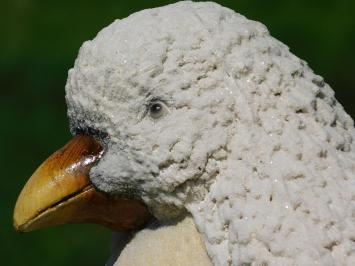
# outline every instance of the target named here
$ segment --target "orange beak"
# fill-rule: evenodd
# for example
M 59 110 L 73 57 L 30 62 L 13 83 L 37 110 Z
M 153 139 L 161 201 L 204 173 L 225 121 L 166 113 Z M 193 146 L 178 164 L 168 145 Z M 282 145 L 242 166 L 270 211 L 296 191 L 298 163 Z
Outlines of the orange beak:
M 90 182 L 88 174 L 91 168 L 99 160 L 103 153 L 101 145 L 94 138 L 87 135 L 78 135 L 66 145 L 48 158 L 35 172 L 28 181 L 21 192 L 16 203 L 14 214 L 14 226 L 17 231 L 22 232 L 26 232 L 46 227 L 69 223 L 96 223 L 118 231 L 124 231 L 137 229 L 143 226 L 151 218 L 148 209 L 138 200 L 107 195 L 96 190 Z

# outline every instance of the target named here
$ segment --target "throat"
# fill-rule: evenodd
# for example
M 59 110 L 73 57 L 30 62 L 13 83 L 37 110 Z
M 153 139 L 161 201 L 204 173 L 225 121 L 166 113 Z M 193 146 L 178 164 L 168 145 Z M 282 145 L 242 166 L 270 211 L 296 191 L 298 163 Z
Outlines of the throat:
M 154 224 L 138 232 L 124 235 L 118 233 L 114 236 L 113 253 L 112 257 L 107 265 L 122 266 L 155 265 L 159 266 L 162 265 L 166 266 L 181 265 L 212 265 L 211 261 L 206 251 L 202 237 L 196 228 L 193 220 L 189 215 L 183 219 L 170 224 L 158 225 Z

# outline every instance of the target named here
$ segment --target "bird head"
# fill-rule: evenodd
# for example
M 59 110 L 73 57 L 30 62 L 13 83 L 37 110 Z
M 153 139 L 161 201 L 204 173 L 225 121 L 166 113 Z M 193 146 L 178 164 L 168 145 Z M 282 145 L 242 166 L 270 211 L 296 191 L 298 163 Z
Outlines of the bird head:
M 227 143 L 233 134 L 237 117 L 230 75 L 225 64 L 224 55 L 228 49 L 216 36 L 225 34 L 215 28 L 220 18 L 233 14 L 228 8 L 217 14 L 196 13 L 188 10 L 190 5 L 179 3 L 175 8 L 167 7 L 158 11 L 153 9 L 140 12 L 121 21 L 117 20 L 99 33 L 94 40 L 85 42 L 81 48 L 74 66 L 69 72 L 66 88 L 66 97 L 71 131 L 76 138 L 62 151 L 60 156 L 56 153 L 35 173 L 21 195 L 15 210 L 15 226 L 20 229 L 29 223 L 34 227 L 32 220 L 39 215 L 43 215 L 44 210 L 70 200 L 90 184 L 91 188 L 110 198 L 134 199 L 133 207 L 146 206 L 153 215 L 160 219 L 170 219 L 184 214 L 188 203 L 202 200 L 209 186 L 219 173 L 221 164 L 228 151 Z M 63 171 L 71 173 L 74 165 L 85 165 L 79 168 L 79 173 L 85 172 L 86 179 L 77 186 L 57 195 L 55 199 L 50 199 L 58 187 L 73 186 L 62 181 Z M 61 164 L 57 160 L 64 160 L 67 164 L 51 173 L 46 170 Z M 79 154 L 68 163 L 64 157 L 70 157 L 72 149 Z M 264 27 L 259 28 L 249 24 L 250 31 L 265 31 Z M 204 9 L 221 8 L 214 4 L 199 6 Z M 48 178 L 45 185 L 37 181 L 44 175 Z M 47 193 L 43 202 L 39 190 Z M 75 217 L 60 219 L 60 224 Z M 144 211 L 138 216 L 147 220 Z
M 117 230 L 141 228 L 153 215 L 160 220 L 170 220 L 191 212 L 199 231 L 203 234 L 207 250 L 216 265 L 243 264 L 327 264 L 331 255 L 335 264 L 350 254 L 353 243 L 354 221 L 352 215 L 354 196 L 353 182 L 354 170 L 355 131 L 352 120 L 335 98 L 333 90 L 300 59 L 291 53 L 287 46 L 271 37 L 264 25 L 247 19 L 233 11 L 213 3 L 197 3 L 184 1 L 169 6 L 138 12 L 122 20 L 117 20 L 100 32 L 93 40 L 83 43 L 73 68 L 69 72 L 66 88 L 66 97 L 71 131 L 75 137 L 73 141 L 55 154 L 38 169 L 22 191 L 15 209 L 15 226 L 22 231 L 68 222 L 96 222 Z M 337 256 L 333 251 L 333 243 L 343 244 Z M 335 235 L 331 228 L 335 223 L 338 229 Z

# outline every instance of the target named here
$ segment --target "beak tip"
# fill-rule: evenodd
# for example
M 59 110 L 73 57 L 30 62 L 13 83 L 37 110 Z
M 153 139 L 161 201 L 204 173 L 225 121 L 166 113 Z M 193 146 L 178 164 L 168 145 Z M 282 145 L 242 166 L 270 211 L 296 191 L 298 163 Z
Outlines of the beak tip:
M 30 219 L 26 218 L 26 212 L 23 211 L 20 206 L 27 206 L 20 203 L 23 203 L 20 201 L 21 197 L 21 194 L 17 202 L 16 203 L 13 213 L 13 226 L 16 232 L 21 233 L 28 232 L 32 230 L 29 230 L 29 223 Z
M 16 214 L 16 210 L 15 210 L 13 218 L 13 226 L 15 230 L 15 231 L 20 233 L 24 232 L 23 227 L 23 223 L 18 222 L 18 219 Z
M 14 218 L 13 222 L 13 226 L 16 232 L 19 233 L 26 233 L 32 231 L 31 226 L 27 223 L 18 223 Z
M 18 199 L 15 206 L 13 213 L 13 225 L 14 229 L 18 232 L 19 232 L 23 231 L 21 229 L 23 222 L 20 221 L 22 220 L 20 216 L 21 216 L 20 213 L 18 206 L 19 199 Z
M 24 232 L 23 227 L 16 222 L 14 218 L 13 222 L 13 226 L 16 232 L 20 233 Z

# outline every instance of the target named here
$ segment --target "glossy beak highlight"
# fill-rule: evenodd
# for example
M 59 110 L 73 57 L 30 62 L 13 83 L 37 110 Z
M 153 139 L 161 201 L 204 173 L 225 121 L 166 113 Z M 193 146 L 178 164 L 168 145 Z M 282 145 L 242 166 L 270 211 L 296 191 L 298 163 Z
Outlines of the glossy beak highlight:
M 140 201 L 121 197 L 110 196 L 96 190 L 91 184 L 88 175 L 91 168 L 100 158 L 103 152 L 101 145 L 94 138 L 87 135 L 78 135 L 66 145 L 52 155 L 38 168 L 25 185 L 17 201 L 14 212 L 14 226 L 17 231 L 22 232 L 26 232 L 46 227 L 69 223 L 93 223 L 100 224 L 114 230 L 123 231 L 136 229 L 143 226 L 149 219 L 150 215 L 147 209 Z

